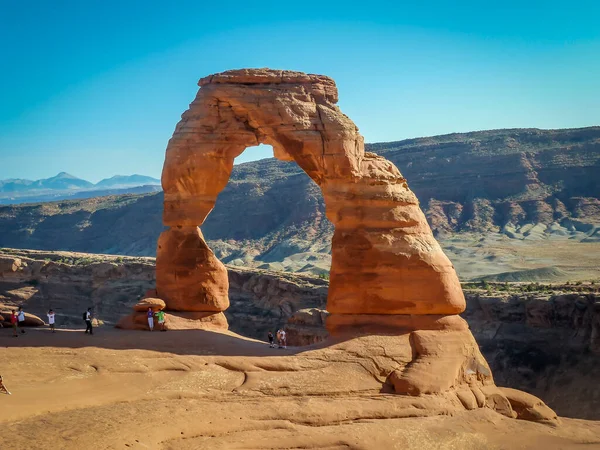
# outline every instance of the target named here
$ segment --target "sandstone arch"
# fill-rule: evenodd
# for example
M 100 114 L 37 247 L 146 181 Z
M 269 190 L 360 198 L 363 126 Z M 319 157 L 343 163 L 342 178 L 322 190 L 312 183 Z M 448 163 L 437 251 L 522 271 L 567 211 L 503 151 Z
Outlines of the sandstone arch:
M 278 159 L 295 160 L 322 189 L 328 219 L 335 225 L 332 248 L 327 327 L 330 333 L 347 337 L 334 345 L 335 361 L 323 356 L 328 348 L 309 350 L 319 361 L 327 360 L 331 376 L 354 388 L 367 380 L 403 395 L 428 396 L 443 412 L 488 407 L 508 416 L 555 423 L 556 415 L 538 399 L 521 393 L 505 392 L 496 387 L 490 370 L 464 320 L 457 315 L 465 309 L 465 301 L 454 268 L 434 238 L 415 196 L 396 167 L 384 158 L 364 151 L 363 139 L 354 123 L 337 108 L 337 90 L 331 78 L 294 72 L 263 69 L 246 69 L 220 73 L 200 80 L 200 90 L 176 128 L 167 149 L 162 181 L 165 196 L 163 222 L 169 228 L 158 238 L 157 261 L 157 294 L 171 311 L 169 328 L 228 328 L 223 311 L 229 306 L 227 270 L 206 244 L 199 228 L 215 205 L 217 196 L 227 183 L 235 158 L 247 147 L 262 143 L 271 144 Z M 304 370 L 294 363 L 278 377 L 288 393 L 290 386 L 307 388 L 295 374 Z M 139 328 L 146 316 L 133 314 L 119 321 L 120 328 Z M 363 374 L 348 370 L 347 362 L 363 369 Z
M 456 314 L 464 310 L 465 302 L 454 268 L 435 240 L 415 197 L 397 168 L 384 158 L 364 151 L 364 142 L 355 124 L 337 107 L 338 93 L 334 81 L 328 77 L 297 72 L 262 69 L 244 69 L 219 73 L 200 80 L 198 94 L 178 124 L 167 148 L 162 180 L 165 195 L 163 221 L 170 228 L 160 236 L 157 253 L 157 292 L 171 310 L 218 314 L 228 307 L 226 270 L 206 244 L 199 229 L 214 206 L 217 196 L 227 183 L 235 158 L 247 147 L 262 143 L 272 145 L 276 158 L 295 161 L 320 187 L 325 198 L 327 217 L 334 225 L 328 309 L 331 315 L 327 325 L 332 333 L 369 328 L 432 329 L 463 326 Z

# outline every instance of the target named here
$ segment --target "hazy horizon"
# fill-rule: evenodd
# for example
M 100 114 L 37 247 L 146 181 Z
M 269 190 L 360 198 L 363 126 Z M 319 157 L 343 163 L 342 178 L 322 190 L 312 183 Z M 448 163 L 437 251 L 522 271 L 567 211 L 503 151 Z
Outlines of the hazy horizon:
M 242 67 L 267 67 L 325 74 L 335 79 L 340 93 L 339 107 L 356 123 L 367 142 L 381 142 L 452 133 L 505 128 L 575 128 L 600 125 L 600 30 L 595 22 L 600 6 L 593 2 L 530 2 L 525 6 L 516 1 L 484 6 L 475 1 L 456 3 L 436 1 L 423 5 L 392 5 L 378 1 L 350 9 L 346 3 L 331 2 L 316 9 L 264 2 L 259 8 L 248 4 L 206 5 L 184 1 L 171 5 L 157 5 L 146 2 L 78 2 L 74 0 L 55 5 L 40 1 L 6 5 L 0 21 L 1 47 L 6 65 L 0 75 L 4 91 L 0 111 L 0 178 L 46 179 L 63 171 L 93 182 L 119 174 L 139 174 L 160 178 L 166 145 L 180 117 L 197 92 L 197 79 L 209 74 Z M 237 162 L 273 156 L 271 149 L 247 150 Z
M 242 164 L 255 161 L 272 158 L 274 158 L 272 146 L 265 144 L 260 144 L 256 146 L 247 147 L 242 154 L 237 157 L 234 161 L 234 165 Z M 118 176 L 132 176 L 136 175 L 152 177 L 161 180 L 161 175 L 160 171 L 157 175 L 137 172 L 129 173 L 117 173 L 105 176 L 95 179 L 89 179 L 67 171 L 63 170 L 46 177 L 40 179 L 46 179 L 59 175 L 64 172 L 75 177 L 89 181 L 95 184 L 103 180 Z M 401 139 L 397 139 L 389 141 L 371 142 L 365 142 L 366 145 L 371 144 L 376 144 L 431 137 L 441 136 L 449 134 L 464 134 L 488 131 L 506 130 L 507 128 L 502 129 L 478 130 L 453 132 L 440 135 L 422 136 L 417 136 Z M 542 131 L 548 131 L 566 129 L 570 128 L 548 129 L 526 127 L 514 128 L 517 129 L 538 129 Z M 36 179 L 24 177 L 10 177 L 18 179 L 27 179 L 35 181 L 39 180 L 39 178 Z M 591 125 L 586 127 L 575 127 L 570 129 L 597 127 L 600 125 Z M 0 181 L 8 179 L 0 176 Z

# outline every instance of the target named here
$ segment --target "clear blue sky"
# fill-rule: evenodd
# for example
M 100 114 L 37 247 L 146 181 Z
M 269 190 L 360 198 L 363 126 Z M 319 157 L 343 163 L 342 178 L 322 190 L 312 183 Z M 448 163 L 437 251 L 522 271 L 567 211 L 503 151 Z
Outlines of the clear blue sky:
M 0 178 L 45 178 L 62 171 L 93 181 L 116 174 L 160 175 L 166 144 L 181 114 L 195 95 L 198 78 L 215 72 L 242 67 L 270 67 L 331 75 L 339 85 L 341 109 L 355 121 L 368 143 L 453 132 L 512 127 L 560 128 L 600 125 L 600 7 L 598 1 L 419 1 L 307 2 L 161 1 L 27 1 L 0 0 Z M 245 158 L 270 155 L 258 151 Z

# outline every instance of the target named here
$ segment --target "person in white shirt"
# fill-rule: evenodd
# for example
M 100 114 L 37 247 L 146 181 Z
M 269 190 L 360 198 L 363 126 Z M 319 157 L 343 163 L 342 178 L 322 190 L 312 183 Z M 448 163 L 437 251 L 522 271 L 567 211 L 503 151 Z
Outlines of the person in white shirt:
M 150 331 L 153 331 L 154 325 L 154 313 L 151 307 L 149 307 L 147 313 L 147 319 Z
M 20 307 L 19 306 L 17 315 L 18 319 L 18 326 L 20 329 L 22 334 L 26 333 L 23 327 L 25 322 L 25 315 L 24 311 L 22 307 Z
M 47 314 L 49 326 L 53 333 L 55 333 L 55 314 L 53 310 L 51 309 L 50 309 Z
M 286 336 L 286 332 L 282 329 L 280 329 L 279 331 L 278 329 L 277 335 L 279 343 L 279 348 L 287 348 Z
M 86 313 L 86 320 L 85 318 L 86 324 L 86 328 L 85 332 L 87 335 L 88 331 L 91 336 L 93 334 L 92 319 L 91 308 L 88 308 L 87 312 Z

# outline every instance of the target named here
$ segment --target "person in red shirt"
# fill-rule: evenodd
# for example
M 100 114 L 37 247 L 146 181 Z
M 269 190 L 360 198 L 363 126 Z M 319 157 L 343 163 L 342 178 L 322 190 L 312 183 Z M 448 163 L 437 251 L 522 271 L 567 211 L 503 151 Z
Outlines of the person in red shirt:
M 10 322 L 13 328 L 13 335 L 14 337 L 18 337 L 18 317 L 15 310 L 13 310 L 10 317 Z

